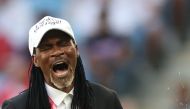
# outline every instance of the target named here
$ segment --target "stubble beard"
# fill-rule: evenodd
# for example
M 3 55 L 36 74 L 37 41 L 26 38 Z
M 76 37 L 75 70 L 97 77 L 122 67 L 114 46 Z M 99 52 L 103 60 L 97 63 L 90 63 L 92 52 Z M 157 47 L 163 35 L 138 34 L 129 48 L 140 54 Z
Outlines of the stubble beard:
M 54 78 L 52 74 L 51 72 L 50 74 L 50 80 L 53 85 L 59 89 L 67 88 L 68 87 L 72 85 L 74 78 L 74 72 L 71 68 L 70 73 L 72 74 L 70 74 L 66 77 L 58 78 Z

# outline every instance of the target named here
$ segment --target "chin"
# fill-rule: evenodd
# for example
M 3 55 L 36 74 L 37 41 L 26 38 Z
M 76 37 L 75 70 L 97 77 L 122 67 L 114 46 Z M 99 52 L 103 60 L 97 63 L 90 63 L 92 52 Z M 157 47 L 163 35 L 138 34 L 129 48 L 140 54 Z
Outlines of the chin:
M 51 76 L 50 75 L 50 80 L 51 82 L 56 88 L 61 89 L 66 88 L 72 85 L 74 79 L 74 75 L 73 75 L 68 78 L 54 78 Z

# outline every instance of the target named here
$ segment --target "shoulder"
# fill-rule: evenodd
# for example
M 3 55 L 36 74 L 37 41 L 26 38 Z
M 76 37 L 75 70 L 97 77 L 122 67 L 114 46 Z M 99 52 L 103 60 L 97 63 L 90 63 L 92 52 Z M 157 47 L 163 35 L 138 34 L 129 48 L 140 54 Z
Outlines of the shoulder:
M 27 97 L 28 93 L 28 90 L 26 90 L 22 92 L 18 95 L 12 98 L 10 98 L 10 99 L 5 101 L 2 106 L 2 109 L 23 109 L 24 108 L 26 103 L 23 102 L 26 102 Z
M 89 83 L 90 87 L 91 86 L 93 93 L 97 99 L 98 98 L 100 97 L 102 99 L 106 99 L 104 100 L 108 99 L 113 98 L 118 98 L 117 95 L 116 91 L 114 91 L 114 90 L 104 86 L 98 83 L 90 82 Z
M 95 103 L 97 105 L 93 105 L 98 109 L 122 109 L 122 107 L 120 103 L 119 99 L 115 91 L 100 84 L 96 83 L 89 82 L 89 84 L 91 87 L 93 92 Z
M 117 93 L 115 91 L 100 84 L 92 82 L 89 82 L 89 84 L 94 92 L 95 93 L 100 93 L 108 95 L 110 94 Z

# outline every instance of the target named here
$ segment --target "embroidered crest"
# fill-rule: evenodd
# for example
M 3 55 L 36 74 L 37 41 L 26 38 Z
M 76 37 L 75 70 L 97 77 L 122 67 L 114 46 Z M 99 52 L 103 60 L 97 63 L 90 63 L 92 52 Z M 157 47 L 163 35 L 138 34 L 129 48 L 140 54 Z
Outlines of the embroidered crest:
M 40 22 L 35 25 L 34 31 L 35 33 L 41 28 L 44 26 L 49 25 L 54 25 L 59 24 L 62 22 L 60 21 L 62 20 L 49 17 L 45 17 L 47 18 L 42 19 Z

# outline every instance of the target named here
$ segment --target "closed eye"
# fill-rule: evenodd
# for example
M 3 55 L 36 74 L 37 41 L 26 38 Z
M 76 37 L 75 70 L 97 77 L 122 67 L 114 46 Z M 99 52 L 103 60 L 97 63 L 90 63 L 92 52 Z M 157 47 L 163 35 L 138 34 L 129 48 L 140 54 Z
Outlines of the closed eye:
M 65 40 L 64 41 L 62 40 L 57 44 L 62 47 L 70 46 L 71 45 L 71 41 L 67 40 L 69 41 Z
M 52 48 L 52 45 L 46 44 L 44 45 L 42 45 L 38 47 L 40 51 L 46 51 Z

